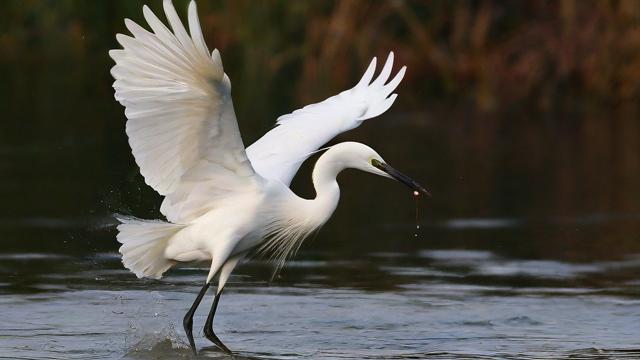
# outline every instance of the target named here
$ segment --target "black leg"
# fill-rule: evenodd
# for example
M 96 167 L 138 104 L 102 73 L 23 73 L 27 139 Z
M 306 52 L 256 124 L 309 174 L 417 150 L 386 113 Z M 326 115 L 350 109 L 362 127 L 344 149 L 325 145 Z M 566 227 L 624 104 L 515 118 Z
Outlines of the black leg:
M 205 326 L 204 331 L 205 336 L 211 341 L 219 348 L 225 352 L 231 355 L 231 352 L 224 344 L 215 334 L 213 330 L 213 321 L 217 308 L 222 291 L 217 293 L 214 299 L 211 309 L 207 318 Z
M 203 297 L 206 293 L 210 285 L 208 282 L 202 288 L 199 293 L 191 307 L 185 315 L 183 322 L 184 329 L 189 341 L 191 347 L 195 355 L 197 356 L 197 351 L 193 337 L 192 333 L 193 321 L 193 317 L 195 312 Z

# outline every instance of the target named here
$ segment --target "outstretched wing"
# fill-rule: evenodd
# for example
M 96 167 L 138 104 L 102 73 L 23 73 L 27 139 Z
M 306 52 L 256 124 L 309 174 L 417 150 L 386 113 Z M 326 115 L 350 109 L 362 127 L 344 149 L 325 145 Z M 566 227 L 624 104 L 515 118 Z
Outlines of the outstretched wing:
M 311 154 L 340 133 L 356 128 L 365 120 L 378 116 L 391 107 L 397 95 L 392 93 L 403 78 L 406 67 L 402 67 L 392 80 L 385 84 L 390 77 L 394 56 L 391 51 L 379 76 L 372 82 L 376 66 L 376 58 L 374 58 L 358 84 L 352 88 L 318 103 L 312 104 L 277 119 L 277 126 L 266 134 L 247 149 L 247 154 L 254 168 L 262 177 L 281 181 L 288 186 L 301 165 Z
M 230 92 L 230 81 L 224 72 L 219 52 L 215 49 L 210 56 L 202 34 L 194 1 L 190 3 L 188 13 L 189 35 L 180 20 L 170 0 L 164 0 L 163 7 L 173 32 L 163 24 L 146 5 L 143 12 L 151 33 L 127 18 L 124 23 L 133 36 L 118 34 L 117 39 L 124 49 L 109 51 L 116 64 L 111 71 L 114 78 L 115 97 L 126 109 L 126 131 L 135 159 L 146 182 L 165 198 L 161 210 L 171 222 L 188 222 L 213 207 L 217 200 L 228 195 L 254 188 L 257 177 L 247 157 L 237 124 Z

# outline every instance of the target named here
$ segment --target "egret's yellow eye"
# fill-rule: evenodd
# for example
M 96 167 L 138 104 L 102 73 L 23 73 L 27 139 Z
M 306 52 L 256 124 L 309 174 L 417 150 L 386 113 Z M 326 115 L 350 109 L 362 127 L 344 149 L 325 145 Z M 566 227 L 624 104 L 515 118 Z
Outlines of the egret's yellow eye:
M 383 162 L 377 159 L 372 159 L 368 161 L 373 165 L 373 167 L 380 169 L 382 169 Z

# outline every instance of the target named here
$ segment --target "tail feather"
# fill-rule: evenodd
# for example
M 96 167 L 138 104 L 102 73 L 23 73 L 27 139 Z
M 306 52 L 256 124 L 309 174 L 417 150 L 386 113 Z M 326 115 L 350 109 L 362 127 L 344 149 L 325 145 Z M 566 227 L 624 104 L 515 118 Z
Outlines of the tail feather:
M 118 231 L 117 240 L 123 245 L 118 249 L 122 256 L 122 261 L 125 267 L 132 271 L 138 278 L 147 277 L 157 279 L 161 278 L 163 273 L 173 266 L 175 262 L 165 257 L 164 252 L 170 238 L 182 229 L 182 225 L 178 225 L 157 220 L 144 220 L 132 218 L 118 217 L 116 218 L 122 223 L 117 227 Z

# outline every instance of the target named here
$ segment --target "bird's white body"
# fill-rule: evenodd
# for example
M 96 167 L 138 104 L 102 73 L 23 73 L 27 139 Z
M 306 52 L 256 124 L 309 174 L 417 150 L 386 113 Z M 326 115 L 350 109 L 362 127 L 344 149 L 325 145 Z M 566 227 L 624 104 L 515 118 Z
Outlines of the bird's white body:
M 341 191 L 335 178 L 343 169 L 353 168 L 396 179 L 417 190 L 427 193 L 421 186 L 386 164 L 374 150 L 363 144 L 347 142 L 332 146 L 317 161 L 312 176 L 316 194 L 313 199 L 301 199 L 288 188 L 303 161 L 337 135 L 385 112 L 396 101 L 394 91 L 404 76 L 404 67 L 389 81 L 393 64 L 393 52 L 389 56 L 378 77 L 374 79 L 377 62 L 374 58 L 360 81 L 352 88 L 318 103 L 310 105 L 278 118 L 276 127 L 246 149 L 240 136 L 231 97 L 231 83 L 223 68 L 220 53 L 215 49 L 210 55 L 199 24 L 195 2 L 190 2 L 188 14 L 189 32 L 185 29 L 170 0 L 164 0 L 163 5 L 171 30 L 146 6 L 142 9 L 151 32 L 126 18 L 125 23 L 133 37 L 120 34 L 116 36 L 123 48 L 109 52 L 116 64 L 113 68 L 115 98 L 125 107 L 126 131 L 134 157 L 146 182 L 164 197 L 160 210 L 167 221 L 120 217 L 118 239 L 124 265 L 139 277 L 158 278 L 177 262 L 211 261 L 210 270 L 204 286 L 185 318 L 184 324 L 191 346 L 195 349 L 191 331 L 194 312 L 214 277 L 218 275 L 218 289 L 205 329 L 206 336 L 222 349 L 228 350 L 213 333 L 212 321 L 221 291 L 235 266 L 252 250 L 269 254 L 282 266 L 287 257 L 295 253 L 304 239 L 325 224 L 338 205 Z
M 304 199 L 298 196 L 279 180 L 261 179 L 255 191 L 243 193 L 223 201 L 213 209 L 196 218 L 188 224 L 176 224 L 166 230 L 169 236 L 163 245 L 164 249 L 161 260 L 183 262 L 213 260 L 208 282 L 228 259 L 240 259 L 250 251 L 264 244 L 264 250 L 271 250 L 278 259 L 280 266 L 289 254 L 295 251 L 305 237 L 322 226 L 332 215 L 338 204 L 340 192 L 336 177 L 345 168 L 362 168 L 366 171 L 387 175 L 367 164 L 370 159 L 381 159 L 377 153 L 363 144 L 347 142 L 332 147 L 319 158 L 313 173 L 313 182 L 317 193 L 315 199 Z M 126 229 L 133 224 L 141 224 L 140 220 L 123 220 L 121 234 L 126 234 Z M 142 276 L 158 276 L 162 273 L 147 273 L 141 268 Z M 136 271 L 133 265 L 129 265 L 132 270 Z
M 126 130 L 134 156 L 147 183 L 165 197 L 160 210 L 169 222 L 122 218 L 118 237 L 124 264 L 137 275 L 158 278 L 176 262 L 211 260 L 211 267 L 207 282 L 220 273 L 219 290 L 224 286 L 225 276 L 252 248 L 271 253 L 281 265 L 288 256 L 296 251 L 303 239 L 326 222 L 337 206 L 340 192 L 335 178 L 342 169 L 350 167 L 385 175 L 369 163 L 374 158 L 382 161 L 379 155 L 364 144 L 345 143 L 334 146 L 319 158 L 313 174 L 317 196 L 313 199 L 301 199 L 289 189 L 289 184 L 303 161 L 324 144 L 340 133 L 359 126 L 362 122 L 386 111 L 397 97 L 392 93 L 404 75 L 404 66 L 388 84 L 393 62 L 392 52 L 379 76 L 373 81 L 376 65 L 375 58 L 356 86 L 322 102 L 310 105 L 278 119 L 276 127 L 245 150 L 239 133 L 231 98 L 231 82 L 223 70 L 220 55 L 215 49 L 210 57 L 199 25 L 194 2 L 189 6 L 189 35 L 184 27 L 170 1 L 164 0 L 164 10 L 174 32 L 170 30 L 145 6 L 144 15 L 153 32 L 149 32 L 130 20 L 124 22 L 135 37 L 117 34 L 124 49 L 109 52 L 116 62 L 112 70 L 115 79 L 116 99 L 125 106 L 128 119 Z

